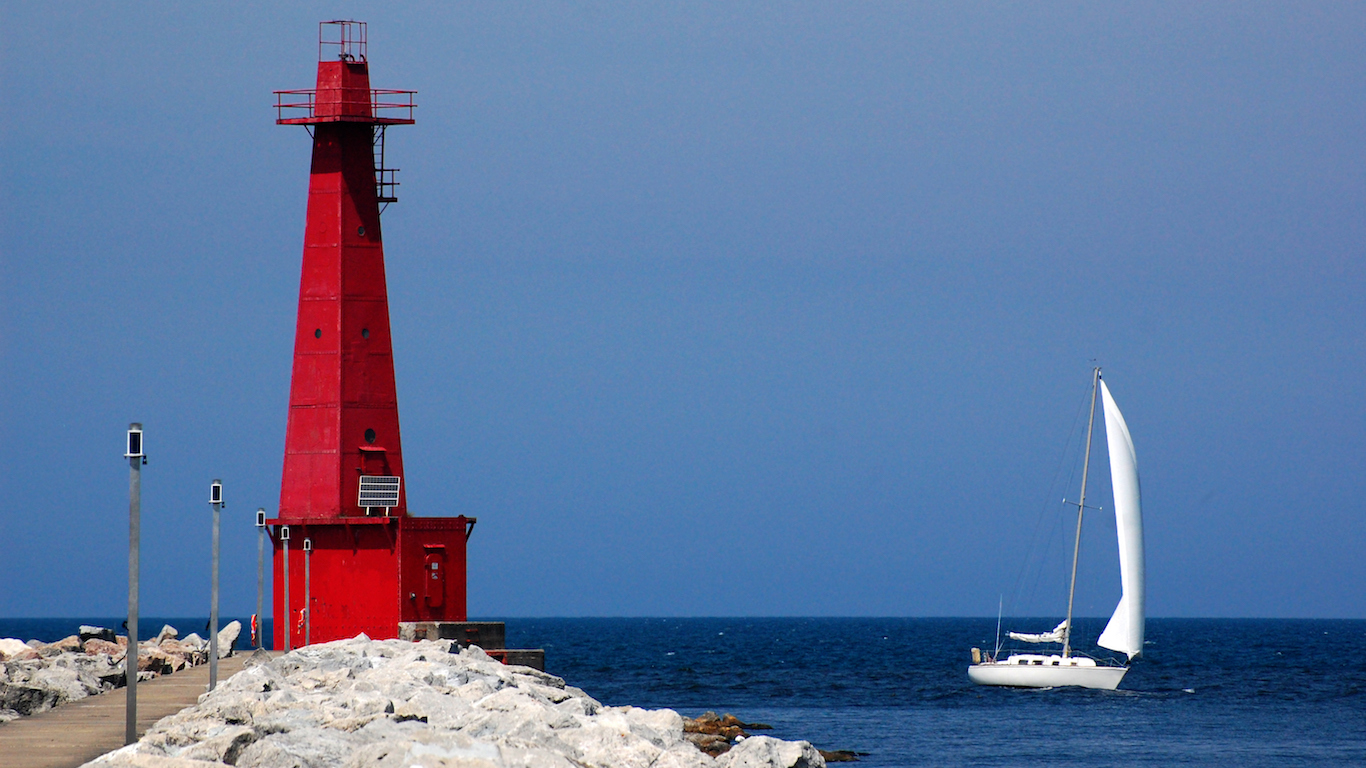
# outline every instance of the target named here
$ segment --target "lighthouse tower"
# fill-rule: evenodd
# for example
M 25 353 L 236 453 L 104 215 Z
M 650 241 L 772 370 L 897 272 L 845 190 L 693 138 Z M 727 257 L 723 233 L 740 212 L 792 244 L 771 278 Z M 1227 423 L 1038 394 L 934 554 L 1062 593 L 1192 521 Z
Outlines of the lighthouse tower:
M 384 167 L 384 140 L 388 127 L 413 124 L 414 92 L 371 88 L 364 22 L 333 21 L 320 24 L 317 80 L 315 89 L 277 92 L 277 124 L 307 127 L 313 142 L 279 514 L 269 521 L 274 548 L 274 644 L 281 649 L 365 634 L 375 638 L 397 637 L 402 623 L 463 623 L 466 618 L 466 544 L 475 517 L 414 517 L 409 514 L 403 465 L 380 212 L 396 199 L 395 170 Z

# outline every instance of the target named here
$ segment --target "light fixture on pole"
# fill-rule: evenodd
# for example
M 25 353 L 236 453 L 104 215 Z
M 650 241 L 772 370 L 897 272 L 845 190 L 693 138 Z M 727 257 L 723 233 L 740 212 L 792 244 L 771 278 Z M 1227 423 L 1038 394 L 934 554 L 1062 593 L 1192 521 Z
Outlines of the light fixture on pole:
M 141 423 L 131 423 L 127 429 L 125 458 L 129 459 L 130 469 L 129 500 L 129 547 L 128 616 L 127 621 L 129 643 L 125 654 L 126 705 L 125 744 L 131 744 L 137 740 L 136 714 L 137 710 L 138 640 L 140 526 L 140 469 L 147 462 L 143 447 L 143 432 Z
M 218 627 L 220 543 L 220 518 L 223 501 L 223 489 L 221 480 L 216 479 L 211 482 L 210 503 L 213 511 L 212 526 L 211 606 L 210 613 L 210 650 L 209 691 L 216 689 L 218 667 L 219 651 Z
M 290 604 L 289 575 L 289 550 L 290 530 L 288 524 L 280 527 L 281 548 L 283 555 L 283 616 L 284 620 L 283 635 L 283 649 L 287 654 L 291 649 Z
M 313 548 L 311 538 L 305 537 L 303 547 L 305 559 L 304 568 L 304 607 L 302 611 L 304 622 L 304 646 L 311 644 L 311 558 Z
M 263 648 L 263 613 L 264 567 L 264 547 L 266 527 L 266 513 L 264 508 L 258 508 L 256 515 L 256 526 L 258 530 L 258 593 L 255 620 L 255 644 L 258 649 Z

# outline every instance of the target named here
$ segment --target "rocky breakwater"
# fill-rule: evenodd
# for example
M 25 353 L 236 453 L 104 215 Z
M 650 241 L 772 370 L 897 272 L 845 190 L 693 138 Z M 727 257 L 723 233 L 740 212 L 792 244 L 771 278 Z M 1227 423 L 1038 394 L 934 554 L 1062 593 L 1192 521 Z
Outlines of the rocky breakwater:
M 208 768 L 231 765 L 241 768 L 346 768 L 375 767 L 522 768 L 812 768 L 826 763 L 810 744 L 756 736 L 741 741 L 718 758 L 709 757 L 684 736 L 684 719 L 674 711 L 605 706 L 559 678 L 527 667 L 502 665 L 474 646 L 460 649 L 451 641 L 374 641 L 363 637 L 310 646 L 244 670 L 201 697 L 197 705 L 158 722 L 139 742 L 94 760 L 90 768 Z
M 125 686 L 125 662 L 128 640 L 106 628 L 82 626 L 78 634 L 48 644 L 33 640 L 26 642 L 11 638 L 0 639 L 0 723 L 48 710 L 61 704 Z M 176 629 L 165 625 L 156 639 L 138 643 L 138 680 L 146 680 L 207 662 L 209 643 L 195 634 L 180 639 Z M 228 656 L 241 630 L 240 622 L 233 621 L 219 633 L 220 657 Z

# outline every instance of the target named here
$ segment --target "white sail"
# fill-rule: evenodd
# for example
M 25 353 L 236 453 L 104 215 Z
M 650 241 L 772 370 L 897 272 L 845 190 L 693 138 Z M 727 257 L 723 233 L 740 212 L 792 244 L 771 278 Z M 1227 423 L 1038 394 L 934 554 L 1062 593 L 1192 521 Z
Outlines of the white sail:
M 1133 442 L 1122 415 L 1103 380 L 1100 383 L 1103 399 L 1118 539 L 1122 589 L 1120 602 L 1097 643 L 1103 647 L 1127 654 L 1130 659 L 1140 654 L 1144 641 L 1144 550 L 1139 479 Z
M 1065 631 L 1068 625 L 1067 620 L 1063 620 L 1052 632 L 1034 634 L 1026 633 L 1020 633 L 1012 631 L 1008 633 L 1009 637 L 1014 640 L 1032 643 L 1063 643 Z

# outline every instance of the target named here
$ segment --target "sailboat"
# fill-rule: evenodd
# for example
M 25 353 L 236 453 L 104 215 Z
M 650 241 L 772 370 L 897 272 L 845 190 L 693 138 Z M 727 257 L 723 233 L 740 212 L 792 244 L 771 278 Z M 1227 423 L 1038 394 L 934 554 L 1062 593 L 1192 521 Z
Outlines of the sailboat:
M 1112 617 L 1096 643 L 1103 648 L 1125 654 L 1129 662 L 1141 653 L 1144 641 L 1144 554 L 1140 491 L 1135 452 L 1129 429 L 1098 368 L 1094 369 L 1086 447 L 1078 509 L 1076 536 L 1066 618 L 1050 632 L 1036 633 L 1009 632 L 1011 639 L 1029 643 L 1061 643 L 1061 653 L 1010 652 L 1003 659 L 999 648 L 989 654 L 973 647 L 973 664 L 967 669 L 971 682 L 984 685 L 1038 688 L 1069 686 L 1115 690 L 1129 669 L 1128 663 L 1097 659 L 1075 652 L 1072 645 L 1073 611 L 1079 553 L 1097 395 L 1102 399 L 1114 501 L 1121 580 L 1121 597 Z

